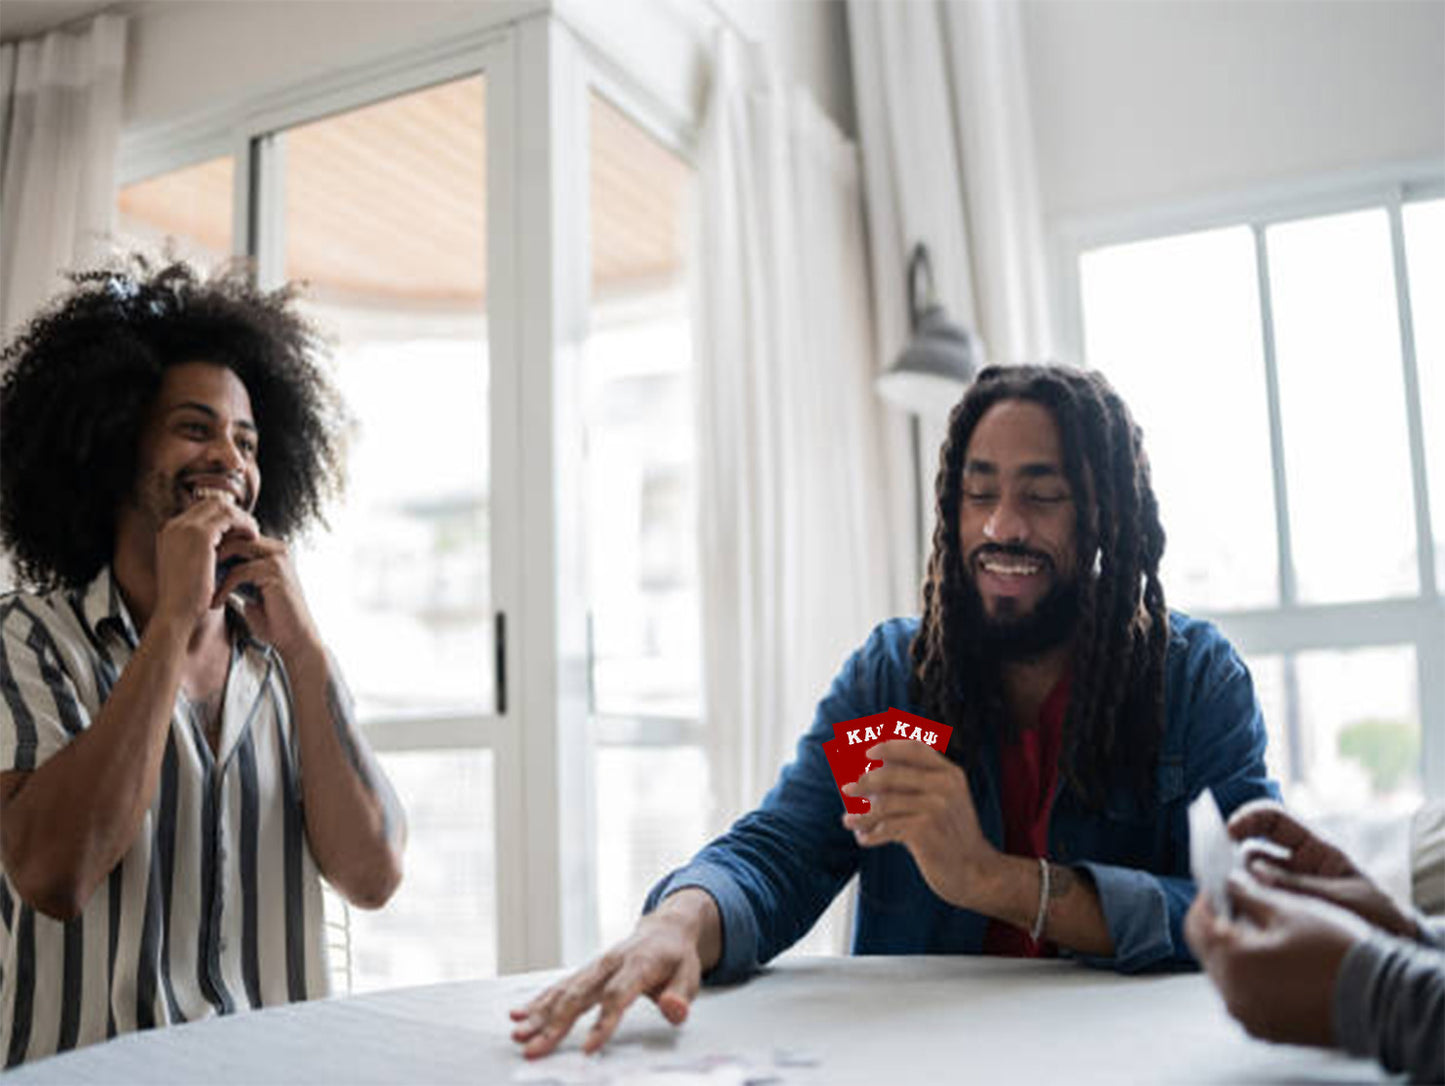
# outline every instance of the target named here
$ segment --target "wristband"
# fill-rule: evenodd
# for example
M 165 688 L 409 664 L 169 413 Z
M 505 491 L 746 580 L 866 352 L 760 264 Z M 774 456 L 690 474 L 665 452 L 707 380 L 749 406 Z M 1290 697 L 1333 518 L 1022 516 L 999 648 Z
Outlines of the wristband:
M 1041 881 L 1037 913 L 1030 935 L 1031 940 L 1038 942 L 1043 935 L 1046 924 L 1048 903 L 1051 889 L 1051 879 L 1048 861 L 1041 856 L 1039 860 Z

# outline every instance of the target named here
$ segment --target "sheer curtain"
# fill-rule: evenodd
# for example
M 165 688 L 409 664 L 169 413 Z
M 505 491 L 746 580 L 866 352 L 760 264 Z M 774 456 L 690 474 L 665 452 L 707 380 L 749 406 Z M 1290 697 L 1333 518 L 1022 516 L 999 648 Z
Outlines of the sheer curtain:
M 970 325 L 982 336 L 992 361 L 1038 361 L 1052 354 L 1042 222 L 1019 4 L 1006 0 L 917 0 L 905 3 L 848 0 L 848 17 L 861 150 L 864 163 L 871 267 L 875 285 L 875 347 L 880 367 L 894 360 L 910 336 L 905 285 L 907 255 L 918 240 L 929 246 L 939 298 L 956 320 Z M 945 423 L 941 416 L 922 421 L 922 497 L 926 514 L 933 509 L 932 485 Z M 910 473 L 900 412 L 890 422 L 890 472 Z M 911 525 L 912 504 L 907 487 L 894 487 L 894 522 Z M 925 516 L 925 533 L 931 533 L 931 516 Z
M 756 804 L 793 751 L 833 673 L 874 624 L 889 615 L 890 567 L 896 551 L 882 496 L 880 406 L 872 389 L 873 341 L 856 151 L 803 92 L 785 87 L 762 51 L 724 29 L 716 40 L 714 77 L 699 155 L 700 239 L 697 334 L 705 712 L 718 825 Z
M 79 32 L 55 31 L 43 37 L 0 45 L 0 332 L 7 338 L 48 298 L 65 284 L 61 272 L 81 267 L 105 255 L 114 221 L 116 154 L 120 131 L 126 24 L 121 16 L 102 14 Z

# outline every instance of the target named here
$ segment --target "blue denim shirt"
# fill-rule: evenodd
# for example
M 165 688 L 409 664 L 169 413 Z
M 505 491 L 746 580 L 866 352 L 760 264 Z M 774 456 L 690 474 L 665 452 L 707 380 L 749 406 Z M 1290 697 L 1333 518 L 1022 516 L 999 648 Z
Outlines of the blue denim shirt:
M 722 918 L 723 954 L 707 980 L 722 983 L 742 978 L 803 937 L 855 872 L 861 877 L 852 947 L 855 954 L 981 953 L 987 917 L 949 904 L 931 892 L 908 851 L 898 843 L 862 850 L 841 823 L 843 804 L 820 744 L 833 738 L 834 723 L 894 708 L 922 713 L 909 699 L 909 647 L 919 623 L 910 617 L 883 622 L 847 661 L 818 707 L 813 725 L 761 805 L 651 890 L 644 911 L 651 911 L 669 892 L 698 886 L 714 897 Z M 1187 806 L 1205 787 L 1211 789 L 1225 817 L 1245 800 L 1279 796 L 1265 769 L 1266 732 L 1249 674 L 1233 648 L 1211 624 L 1172 612 L 1166 675 L 1166 726 L 1157 767 L 1157 790 L 1147 806 L 1127 787 L 1116 788 L 1099 811 L 1088 810 L 1066 787 L 1057 790 L 1049 828 L 1049 858 L 1088 871 L 1097 890 L 1113 943 L 1113 958 L 1090 960 L 1126 973 L 1193 960 L 1182 936 L 1182 920 L 1196 890 L 1189 873 Z M 982 831 L 996 848 L 1003 844 L 996 752 L 989 749 L 969 778 Z

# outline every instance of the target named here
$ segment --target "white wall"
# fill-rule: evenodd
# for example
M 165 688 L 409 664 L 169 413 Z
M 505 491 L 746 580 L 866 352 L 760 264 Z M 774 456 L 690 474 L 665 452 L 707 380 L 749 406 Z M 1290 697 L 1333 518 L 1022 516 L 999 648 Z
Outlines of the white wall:
M 1023 15 L 1044 211 L 1049 220 L 1119 211 L 1399 160 L 1445 155 L 1445 4 L 1435 0 L 1156 0 L 1148 2 L 1030 0 Z
M 124 120 L 131 128 L 150 128 L 175 122 L 281 88 L 305 78 L 440 39 L 497 18 L 499 13 L 514 16 L 545 6 L 540 0 L 327 0 L 146 0 L 127 6 L 132 12 Z M 835 0 L 665 0 L 666 5 L 700 21 L 724 18 L 769 49 L 787 76 L 807 86 L 827 112 L 851 135 L 854 130 L 843 4 Z M 641 0 L 582 0 L 593 18 L 605 19 L 613 36 L 626 34 L 626 7 Z

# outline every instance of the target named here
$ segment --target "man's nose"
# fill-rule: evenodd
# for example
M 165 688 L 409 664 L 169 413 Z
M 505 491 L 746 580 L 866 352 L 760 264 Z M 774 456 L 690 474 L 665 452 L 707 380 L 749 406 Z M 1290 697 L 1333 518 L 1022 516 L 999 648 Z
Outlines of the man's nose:
M 1002 544 L 1012 544 L 1026 542 L 1029 536 L 1029 527 L 1027 518 L 1021 513 L 1016 503 L 1007 498 L 1000 498 L 983 527 L 983 535 L 991 542 Z
M 215 438 L 211 443 L 208 451 L 213 462 L 224 469 L 227 473 L 239 474 L 243 472 L 245 465 L 245 458 L 233 439 L 223 435 Z

